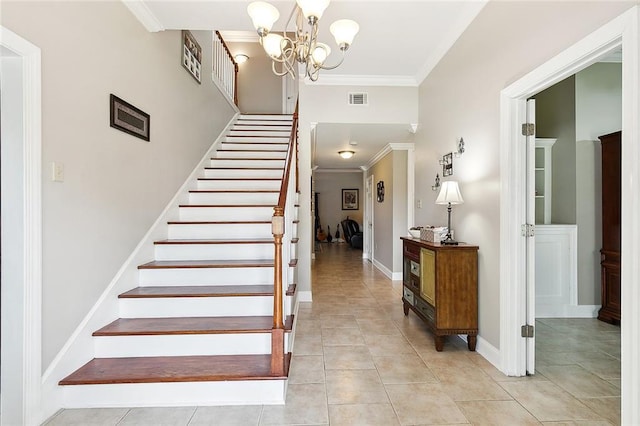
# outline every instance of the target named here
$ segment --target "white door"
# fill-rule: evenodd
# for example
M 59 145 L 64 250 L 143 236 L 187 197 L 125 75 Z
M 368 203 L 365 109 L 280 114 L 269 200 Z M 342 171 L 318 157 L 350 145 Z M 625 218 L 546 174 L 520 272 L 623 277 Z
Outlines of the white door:
M 373 175 L 366 178 L 365 191 L 365 202 L 364 233 L 364 242 L 363 257 L 373 262 L 373 240 L 374 236 L 373 221 L 373 213 L 374 215 L 373 206 L 373 194 L 374 178 Z
M 535 234 L 527 232 L 526 243 L 526 324 L 533 326 L 535 321 Z M 527 135 L 526 140 L 527 147 L 526 152 L 526 222 L 533 230 L 535 221 L 535 131 L 531 135 Z M 533 337 L 527 338 L 526 345 L 526 368 L 527 374 L 534 374 L 535 368 L 535 332 Z M 532 99 L 527 101 L 527 123 L 531 125 L 535 129 L 535 100 Z
M 293 114 L 295 110 L 296 103 L 298 96 L 298 80 L 293 79 L 288 75 L 282 76 L 283 100 L 283 114 Z

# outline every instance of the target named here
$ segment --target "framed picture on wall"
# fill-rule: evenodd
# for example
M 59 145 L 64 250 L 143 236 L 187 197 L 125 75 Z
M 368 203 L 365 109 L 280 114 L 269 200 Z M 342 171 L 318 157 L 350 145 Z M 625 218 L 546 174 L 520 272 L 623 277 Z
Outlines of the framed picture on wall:
M 110 94 L 110 126 L 146 141 L 150 141 L 150 115 L 112 94 Z
M 202 49 L 191 32 L 187 30 L 182 30 L 182 37 L 183 43 L 182 50 L 182 66 L 187 69 L 194 79 L 199 83 L 201 83 L 201 75 Z
M 342 189 L 342 210 L 359 210 L 359 189 Z

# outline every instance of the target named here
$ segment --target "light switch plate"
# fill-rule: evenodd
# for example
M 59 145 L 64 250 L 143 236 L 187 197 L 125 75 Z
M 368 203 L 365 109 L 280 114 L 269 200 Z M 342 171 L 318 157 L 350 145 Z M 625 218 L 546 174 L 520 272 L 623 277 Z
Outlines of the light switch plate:
M 55 182 L 63 182 L 64 180 L 64 164 L 59 162 L 52 162 L 52 181 Z

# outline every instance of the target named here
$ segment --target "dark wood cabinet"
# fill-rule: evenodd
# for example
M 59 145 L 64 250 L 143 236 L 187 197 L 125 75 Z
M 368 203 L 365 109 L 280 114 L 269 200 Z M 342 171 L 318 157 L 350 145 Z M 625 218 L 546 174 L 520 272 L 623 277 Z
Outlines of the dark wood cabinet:
M 598 314 L 598 319 L 613 324 L 620 324 L 621 314 L 621 291 L 620 268 L 621 234 L 621 132 L 617 132 L 600 136 L 602 157 L 602 235 L 601 262 L 601 290 L 602 306 Z
M 467 334 L 468 350 L 475 351 L 478 329 L 478 260 L 477 255 L 478 247 L 462 243 L 456 246 L 442 245 L 408 237 L 403 237 L 403 305 L 405 316 L 412 310 L 428 325 L 435 335 L 436 351 L 442 351 L 444 342 L 443 337 L 448 335 Z

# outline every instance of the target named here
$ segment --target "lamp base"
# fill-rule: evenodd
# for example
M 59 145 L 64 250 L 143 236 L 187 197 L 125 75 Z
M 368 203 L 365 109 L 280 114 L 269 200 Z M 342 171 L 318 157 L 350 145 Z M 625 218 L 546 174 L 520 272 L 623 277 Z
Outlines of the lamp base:
M 459 243 L 451 238 L 450 236 L 447 236 L 447 238 L 439 243 L 442 245 L 459 245 Z

